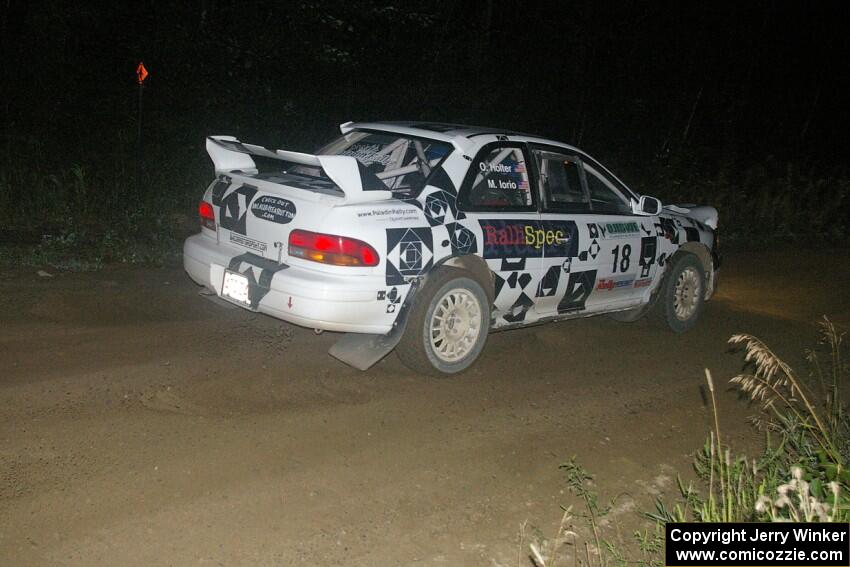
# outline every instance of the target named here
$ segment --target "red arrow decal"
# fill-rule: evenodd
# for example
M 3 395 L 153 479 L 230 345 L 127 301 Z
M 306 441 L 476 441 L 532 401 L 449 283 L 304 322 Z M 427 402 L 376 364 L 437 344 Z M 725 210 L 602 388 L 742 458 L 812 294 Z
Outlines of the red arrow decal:
M 290 309 L 291 309 L 293 304 L 291 295 L 288 300 L 288 304 L 287 304 Z

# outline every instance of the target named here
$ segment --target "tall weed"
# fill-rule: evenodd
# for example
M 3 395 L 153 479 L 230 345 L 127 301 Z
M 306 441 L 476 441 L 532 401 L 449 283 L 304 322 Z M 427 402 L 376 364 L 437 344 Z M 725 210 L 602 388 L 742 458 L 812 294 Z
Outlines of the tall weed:
M 593 478 L 574 458 L 560 467 L 566 472 L 567 487 L 583 504 L 584 513 L 573 514 L 572 507 L 566 508 L 555 535 L 552 539 L 540 538 L 529 546 L 527 556 L 537 567 L 555 567 L 569 564 L 598 566 L 634 564 L 656 566 L 662 565 L 663 525 L 668 522 L 770 522 L 783 521 L 806 522 L 850 522 L 850 472 L 846 469 L 850 454 L 850 417 L 842 397 L 842 388 L 850 377 L 846 355 L 845 333 L 824 316 L 818 327 L 819 340 L 816 347 L 805 352 L 810 371 L 804 380 L 761 340 L 749 334 L 736 334 L 728 342 L 744 353 L 744 370 L 729 381 L 753 402 L 758 412 L 750 422 L 765 433 L 765 449 L 755 460 L 736 454 L 725 444 L 717 409 L 714 379 L 707 368 L 705 374 L 713 415 L 713 429 L 693 460 L 698 483 L 677 481 L 681 497 L 670 506 L 657 497 L 654 511 L 642 515 L 653 523 L 634 532 L 632 545 L 624 547 L 614 544 L 600 528 L 599 518 L 607 514 L 611 506 L 601 504 L 590 484 Z M 576 517 L 587 525 L 592 543 L 585 542 L 582 551 L 573 521 Z

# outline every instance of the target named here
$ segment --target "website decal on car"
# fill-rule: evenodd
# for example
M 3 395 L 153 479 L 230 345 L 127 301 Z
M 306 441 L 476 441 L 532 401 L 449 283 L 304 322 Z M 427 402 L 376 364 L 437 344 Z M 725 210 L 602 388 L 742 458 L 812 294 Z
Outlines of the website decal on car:
M 280 224 L 287 224 L 292 221 L 296 214 L 296 207 L 294 203 L 286 199 L 265 195 L 256 199 L 251 205 L 251 212 L 257 217 L 272 222 Z

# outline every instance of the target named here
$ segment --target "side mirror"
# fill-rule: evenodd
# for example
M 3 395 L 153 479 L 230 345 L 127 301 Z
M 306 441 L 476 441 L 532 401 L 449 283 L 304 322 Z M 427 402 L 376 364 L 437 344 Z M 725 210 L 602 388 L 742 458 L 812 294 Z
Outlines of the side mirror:
M 648 216 L 660 214 L 662 207 L 662 205 L 660 200 L 654 197 L 644 195 L 641 196 L 639 202 L 634 207 L 634 213 L 640 215 L 644 215 Z

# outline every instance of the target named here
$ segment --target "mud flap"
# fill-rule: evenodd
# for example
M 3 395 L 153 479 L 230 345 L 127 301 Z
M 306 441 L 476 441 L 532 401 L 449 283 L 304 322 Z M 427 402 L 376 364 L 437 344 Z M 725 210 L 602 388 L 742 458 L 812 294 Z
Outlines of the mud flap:
M 359 370 L 364 371 L 376 364 L 394 349 L 403 336 L 414 297 L 419 287 L 419 280 L 414 280 L 411 284 L 411 288 L 405 300 L 400 309 L 390 332 L 385 335 L 357 333 L 346 333 L 328 351 L 331 356 Z

